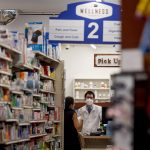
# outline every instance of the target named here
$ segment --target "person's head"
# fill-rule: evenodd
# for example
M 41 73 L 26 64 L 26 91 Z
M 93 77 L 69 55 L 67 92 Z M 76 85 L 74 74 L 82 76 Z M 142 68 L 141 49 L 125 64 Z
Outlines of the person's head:
M 91 91 L 87 91 L 84 96 L 85 100 L 87 105 L 93 105 L 93 102 L 95 98 L 95 94 Z
M 37 44 L 38 42 L 38 37 L 42 35 L 42 32 L 39 30 L 35 30 L 37 31 L 33 32 L 31 40 L 33 44 Z
M 70 96 L 69 96 L 65 98 L 65 109 L 74 109 L 74 98 Z

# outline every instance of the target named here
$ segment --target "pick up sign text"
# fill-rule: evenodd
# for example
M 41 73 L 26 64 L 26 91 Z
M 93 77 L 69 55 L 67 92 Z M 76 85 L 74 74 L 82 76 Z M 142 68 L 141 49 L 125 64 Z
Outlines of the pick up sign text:
M 121 55 L 119 54 L 94 54 L 94 67 L 119 67 L 121 64 Z

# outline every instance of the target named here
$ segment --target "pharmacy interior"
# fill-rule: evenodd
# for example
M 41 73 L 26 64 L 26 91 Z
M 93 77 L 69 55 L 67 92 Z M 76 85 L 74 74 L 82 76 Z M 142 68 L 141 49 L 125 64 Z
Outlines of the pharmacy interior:
M 121 9 L 120 0 L 86 1 L 72 1 L 66 3 L 64 9 L 58 9 L 61 4 L 54 5 L 54 1 L 48 4 L 46 0 L 35 3 L 33 1 L 27 2 L 22 1 L 24 6 L 19 5 L 21 1 L 15 0 L 15 3 L 7 3 L 3 0 L 2 9 L 0 11 L 0 72 L 0 149 L 9 150 L 63 150 L 64 138 L 64 122 L 63 118 L 64 104 L 64 98 L 71 95 L 75 100 L 75 108 L 78 115 L 78 109 L 85 105 L 84 94 L 88 91 L 92 91 L 95 96 L 94 104 L 102 107 L 102 117 L 97 132 L 86 134 L 79 132 L 82 149 L 92 150 L 96 149 L 103 150 L 135 150 L 140 140 L 139 133 L 148 139 L 149 137 L 146 129 L 148 129 L 148 116 L 145 107 L 148 102 L 149 76 L 144 72 L 143 61 L 145 57 L 145 65 L 148 72 L 149 68 L 149 58 L 147 54 L 144 58 L 140 50 L 131 51 L 127 51 L 133 48 L 138 49 L 139 39 L 137 35 L 140 28 L 141 33 L 144 24 L 142 20 L 138 24 L 140 27 L 136 29 L 136 25 L 131 23 L 135 18 L 129 19 L 126 12 L 131 12 L 134 17 L 136 10 L 142 10 L 135 7 L 139 5 L 138 0 L 132 1 L 129 8 L 125 0 L 122 1 L 123 10 L 122 15 L 122 42 L 123 54 L 121 59 Z M 130 28 L 129 23 L 133 26 L 134 38 Z M 147 145 L 146 141 L 140 145 Z M 142 133 L 140 128 L 145 129 Z M 11 8 L 16 10 L 7 10 Z M 35 4 L 34 8 L 31 7 Z

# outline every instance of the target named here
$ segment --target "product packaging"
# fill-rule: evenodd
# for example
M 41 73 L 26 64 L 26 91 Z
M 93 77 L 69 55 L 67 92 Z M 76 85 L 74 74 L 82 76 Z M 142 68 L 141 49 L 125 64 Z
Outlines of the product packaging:
M 44 38 L 44 27 L 42 22 L 28 22 L 30 23 L 26 24 L 25 31 L 25 36 L 27 39 L 28 47 L 31 47 L 33 51 L 38 51 L 43 52 Z

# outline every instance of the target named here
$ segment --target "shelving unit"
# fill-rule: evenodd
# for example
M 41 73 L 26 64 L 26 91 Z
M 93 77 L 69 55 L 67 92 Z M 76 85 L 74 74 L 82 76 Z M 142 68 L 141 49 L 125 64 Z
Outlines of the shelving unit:
M 10 58 L 0 57 L 0 60 L 5 61 L 9 64 L 11 63 L 12 68 L 8 71 L 0 70 L 0 75 L 4 75 L 8 78 L 10 83 L 12 82 L 11 76 L 12 77 L 14 73 L 30 72 L 39 74 L 39 82 L 46 82 L 46 84 L 51 84 L 49 89 L 39 89 L 35 91 L 34 89 L 30 88 L 20 87 L 22 88 L 16 89 L 12 88 L 11 85 L 4 84 L 0 82 L 0 89 L 7 91 L 12 95 L 8 95 L 5 92 L 4 98 L 0 97 L 0 111 L 4 111 L 1 107 L 7 108 L 7 111 L 11 111 L 10 112 L 9 116 L 0 116 L 2 118 L 0 121 L 0 137 L 2 137 L 5 132 L 10 132 L 10 134 L 13 138 L 13 132 L 17 140 L 11 140 L 5 136 L 5 137 L 0 143 L 1 144 L 6 146 L 21 143 L 25 143 L 27 146 L 27 150 L 29 150 L 30 145 L 34 146 L 34 144 L 42 142 L 43 144 L 47 142 L 55 144 L 61 146 L 54 150 L 62 149 L 62 116 L 61 111 L 63 110 L 62 107 L 63 94 L 58 93 L 56 92 L 62 89 L 62 84 L 57 81 L 61 75 L 59 71 L 59 77 L 57 77 L 57 71 L 55 72 L 56 78 L 46 75 L 40 73 L 40 67 L 33 66 L 28 64 L 17 65 L 13 66 L 14 60 Z M 54 67 L 55 71 L 59 67 L 60 61 L 53 59 L 40 52 L 34 52 L 36 57 L 39 61 L 40 66 L 44 65 Z M 17 50 L 7 45 L 0 43 L 0 47 L 2 47 L 9 51 L 13 58 L 17 57 L 22 53 Z M 17 132 L 26 132 L 26 137 L 28 138 L 23 138 L 18 136 Z M 58 129 L 60 135 L 59 137 L 57 132 L 55 133 Z M 55 81 L 59 88 L 57 91 L 58 87 L 55 85 Z M 58 118 L 57 122 L 52 122 Z M 48 123 L 50 126 L 46 127 Z M 10 70 L 13 72 L 10 74 Z M 58 107 L 60 108 L 58 112 Z M 55 124 L 60 124 L 56 126 Z M 47 137 L 47 140 L 44 138 Z M 18 88 L 18 84 L 17 87 Z
M 85 98 L 84 100 L 84 94 L 89 90 L 94 92 L 95 94 L 95 101 L 96 103 L 103 102 L 109 102 L 110 100 L 110 83 L 109 79 L 74 79 L 73 86 L 73 95 L 75 98 L 76 102 L 84 102 Z

